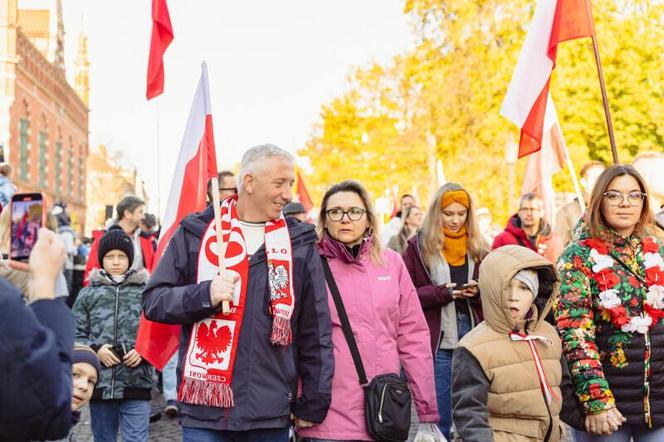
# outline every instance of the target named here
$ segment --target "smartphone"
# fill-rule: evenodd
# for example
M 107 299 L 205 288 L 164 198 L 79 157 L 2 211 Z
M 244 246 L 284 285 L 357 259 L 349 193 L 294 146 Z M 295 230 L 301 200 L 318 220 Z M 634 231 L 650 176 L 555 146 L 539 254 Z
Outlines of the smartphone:
M 44 196 L 40 193 L 20 193 L 13 196 L 10 204 L 11 216 L 11 239 L 9 259 L 17 261 L 27 261 L 34 246 L 37 240 L 39 230 L 45 223 Z
M 457 287 L 454 288 L 457 290 L 465 290 L 472 287 L 476 287 L 478 285 L 476 284 L 471 284 L 465 283 L 467 284 L 462 284 L 461 286 Z

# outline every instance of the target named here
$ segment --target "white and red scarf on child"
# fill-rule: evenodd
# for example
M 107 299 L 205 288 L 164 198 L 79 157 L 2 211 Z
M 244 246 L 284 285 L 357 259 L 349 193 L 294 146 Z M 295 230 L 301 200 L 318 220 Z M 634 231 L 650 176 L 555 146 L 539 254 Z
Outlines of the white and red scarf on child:
M 235 286 L 230 313 L 219 312 L 194 324 L 184 362 L 181 385 L 178 396 L 183 403 L 229 408 L 234 406 L 233 395 L 231 387 L 234 366 L 245 307 L 249 277 L 249 258 L 236 209 L 237 195 L 224 200 L 221 205 L 223 240 L 226 245 L 225 262 L 227 270 L 239 274 L 239 279 Z M 275 345 L 288 346 L 292 340 L 290 320 L 294 309 L 294 299 L 292 281 L 292 258 L 290 237 L 284 216 L 280 214 L 280 218 L 265 223 L 265 248 L 267 256 L 268 276 L 273 321 L 270 341 Z M 202 239 L 198 259 L 198 282 L 210 280 L 219 272 L 214 218 L 208 226 Z M 262 296 L 262 293 L 252 293 L 252 296 Z

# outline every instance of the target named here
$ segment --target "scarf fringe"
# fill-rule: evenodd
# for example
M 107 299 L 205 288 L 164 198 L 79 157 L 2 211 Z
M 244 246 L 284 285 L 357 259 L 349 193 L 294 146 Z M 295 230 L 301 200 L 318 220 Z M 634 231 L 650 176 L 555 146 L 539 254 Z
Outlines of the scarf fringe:
M 292 334 L 290 320 L 280 316 L 276 316 L 273 318 L 272 333 L 270 340 L 273 345 L 286 346 L 290 345 L 292 341 Z
M 185 377 L 180 392 L 180 401 L 189 404 L 211 406 L 225 408 L 230 408 L 234 406 L 234 402 L 233 393 L 230 385 L 219 382 L 206 382 L 205 380 L 189 378 Z

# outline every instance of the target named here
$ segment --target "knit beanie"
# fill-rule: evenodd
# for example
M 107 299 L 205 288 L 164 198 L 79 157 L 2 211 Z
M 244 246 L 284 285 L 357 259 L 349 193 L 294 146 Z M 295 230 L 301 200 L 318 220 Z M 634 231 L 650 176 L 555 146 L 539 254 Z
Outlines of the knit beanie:
M 528 288 L 533 294 L 533 298 L 536 298 L 538 293 L 539 287 L 539 281 L 538 274 L 536 271 L 528 269 L 523 269 L 516 274 L 513 278 L 525 284 Z
M 96 354 L 90 347 L 80 344 L 75 344 L 73 355 L 72 364 L 81 363 L 86 363 L 94 367 L 97 372 L 97 379 L 101 371 L 101 366 L 98 358 Z
M 131 268 L 134 257 L 134 245 L 131 239 L 120 226 L 114 225 L 107 230 L 99 240 L 98 257 L 98 261 L 101 267 L 103 267 L 103 259 L 106 254 L 112 250 L 121 250 L 127 255 L 129 263 L 128 267 Z

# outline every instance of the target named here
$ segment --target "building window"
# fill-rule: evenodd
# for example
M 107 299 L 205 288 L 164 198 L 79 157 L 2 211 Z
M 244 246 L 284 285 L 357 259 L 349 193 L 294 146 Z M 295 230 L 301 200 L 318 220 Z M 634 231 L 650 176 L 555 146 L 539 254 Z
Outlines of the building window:
M 22 180 L 27 181 L 29 178 L 29 169 L 28 167 L 29 153 L 30 148 L 29 143 L 29 121 L 26 119 L 20 119 L 19 126 L 19 175 Z
M 58 197 L 62 195 L 62 145 L 61 141 L 56 142 L 55 161 L 55 192 Z
M 47 164 L 48 148 L 47 144 L 48 140 L 47 133 L 43 131 L 39 131 L 39 185 L 42 187 L 47 187 Z
M 67 161 L 67 186 L 68 194 L 70 197 L 73 195 L 74 187 L 74 180 L 73 176 L 74 172 L 74 148 L 72 143 L 70 139 L 70 144 Z

